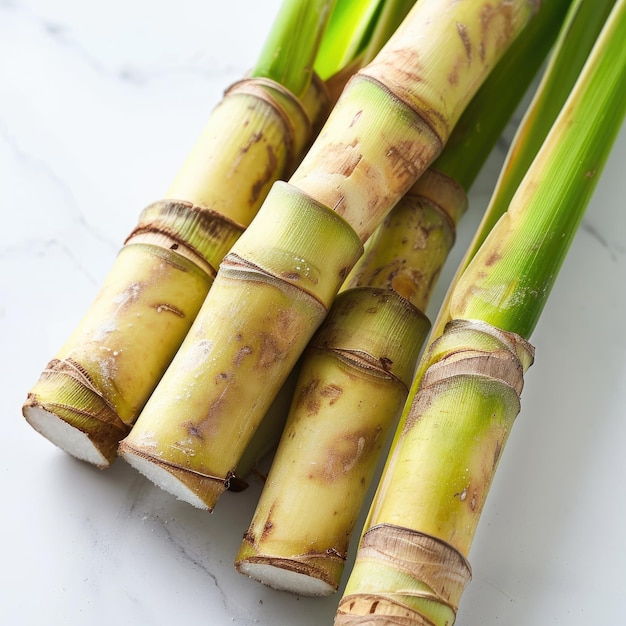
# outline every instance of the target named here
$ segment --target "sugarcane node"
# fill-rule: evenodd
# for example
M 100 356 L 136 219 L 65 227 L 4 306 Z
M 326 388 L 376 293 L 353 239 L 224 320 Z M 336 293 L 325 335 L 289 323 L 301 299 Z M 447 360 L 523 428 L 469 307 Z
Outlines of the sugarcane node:
M 183 201 L 165 199 L 150 204 L 141 213 L 136 227 L 125 240 L 124 245 L 139 243 L 158 245 L 171 250 L 193 262 L 214 279 L 220 260 L 244 230 L 243 226 L 214 210 Z M 174 259 L 167 259 L 171 263 L 175 263 Z
M 422 378 L 421 387 L 427 388 L 436 384 L 445 379 L 457 376 L 471 375 L 482 376 L 498 381 L 512 387 L 519 396 L 523 388 L 523 378 L 524 372 L 522 366 L 517 357 L 506 350 L 491 352 L 481 352 L 468 349 L 450 354 L 442 360 L 430 366 Z
M 350 269 L 363 252 L 363 247 L 358 235 L 344 219 L 330 208 L 289 183 L 277 181 L 272 187 L 256 219 L 237 241 L 222 262 L 221 270 L 233 269 L 261 273 L 269 279 L 283 281 L 292 285 L 320 302 L 325 308 L 329 308 L 337 292 L 346 268 Z M 315 237 L 307 236 L 302 230 L 302 222 L 309 222 L 309 231 L 316 233 Z M 331 235 L 344 243 L 337 247 L 332 245 Z
M 415 124 L 425 124 L 433 135 L 438 145 L 436 153 L 440 153 L 450 132 L 449 124 L 445 116 L 435 109 L 420 107 L 410 98 L 406 97 L 403 89 L 399 89 L 397 84 L 387 85 L 387 79 L 389 75 L 385 69 L 386 64 L 382 62 L 375 67 L 370 65 L 360 70 L 357 74 L 358 78 L 366 80 L 378 85 L 381 90 L 387 93 L 388 97 L 412 111 L 416 119 Z M 421 174 L 421 170 L 416 170 L 415 161 L 411 159 L 403 159 L 396 149 L 391 155 L 403 160 L 411 171 L 418 171 L 413 180 Z M 400 56 L 410 56 L 406 63 L 415 62 L 416 55 L 410 51 L 400 53 Z M 398 73 L 398 67 L 402 67 L 402 60 L 398 66 L 396 60 L 387 68 L 393 72 Z M 409 80 L 423 81 L 419 78 L 413 77 Z
M 287 149 L 287 162 L 292 170 L 295 165 L 299 154 L 304 148 L 312 133 L 312 121 L 306 109 L 301 100 L 285 87 L 279 83 L 267 77 L 248 77 L 236 82 L 225 91 L 225 97 L 233 96 L 241 94 L 249 95 L 264 101 L 272 108 L 282 121 L 286 130 L 285 145 Z
M 456 225 L 463 214 L 467 211 L 468 203 L 467 194 L 461 185 L 451 177 L 431 167 L 419 177 L 407 195 L 425 200 L 431 207 L 439 213 L 445 221 L 452 238 L 451 247 L 454 242 L 456 234 Z
M 345 596 L 341 601 L 334 622 L 334 626 L 437 626 L 434 622 L 424 617 L 421 612 L 413 610 L 391 597 L 386 597 L 383 601 L 376 595 L 360 594 L 356 596 Z M 382 601 L 385 612 L 377 613 Z
M 387 524 L 378 524 L 368 529 L 364 534 L 358 547 L 360 556 L 365 559 L 370 559 L 389 564 L 409 577 L 424 584 L 433 600 L 449 606 L 455 611 L 464 589 L 471 579 L 471 567 L 468 561 L 458 550 L 448 543 L 438 538 L 413 529 Z M 409 584 L 405 592 L 410 595 Z M 383 589 L 381 596 L 385 597 Z

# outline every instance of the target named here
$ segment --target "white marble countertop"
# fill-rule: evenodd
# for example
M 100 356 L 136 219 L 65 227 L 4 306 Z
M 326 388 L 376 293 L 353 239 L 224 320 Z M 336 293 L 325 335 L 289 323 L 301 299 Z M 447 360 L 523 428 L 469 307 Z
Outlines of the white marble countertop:
M 183 622 L 210 625 L 313 626 L 331 624 L 338 598 L 308 599 L 270 590 L 237 574 L 231 564 L 261 488 L 257 482 L 243 494 L 225 494 L 213 515 L 198 511 L 159 491 L 121 461 L 103 473 L 64 454 L 28 426 L 19 413 L 27 391 L 84 313 L 142 208 L 163 194 L 224 89 L 251 66 L 277 9 L 279 0 L 218 2 L 124 0 L 84 3 L 73 0 L 0 0 L 0 169 L 2 217 L 7 230 L 0 243 L 0 332 L 3 351 L 1 409 L 3 428 L 0 481 L 4 502 L 1 520 L 0 624 L 101 625 L 113 623 L 156 626 Z M 626 312 L 626 128 L 621 133 L 535 335 L 537 358 L 527 377 L 522 410 L 504 455 L 471 552 L 474 577 L 463 598 L 457 622 L 465 626 L 623 624 L 626 544 L 626 453 L 626 335 L 623 322 Z M 446 274 L 448 278 L 489 194 L 503 152 L 491 158 L 470 197 L 474 210 L 465 220 Z

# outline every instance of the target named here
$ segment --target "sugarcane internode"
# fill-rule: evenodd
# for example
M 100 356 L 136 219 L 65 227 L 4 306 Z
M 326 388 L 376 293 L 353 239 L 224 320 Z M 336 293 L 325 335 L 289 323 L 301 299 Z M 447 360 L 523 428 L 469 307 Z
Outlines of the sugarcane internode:
M 469 568 L 465 562 L 499 458 L 519 409 L 524 373 L 534 360 L 534 349 L 525 339 L 481 321 L 456 319 L 448 324 L 443 335 L 432 344 L 425 358 L 428 365 L 395 445 L 370 512 L 367 525 L 337 618 L 337 624 L 431 624 L 443 626 L 452 624 L 464 585 L 469 579 Z M 404 554 L 406 542 L 422 551 L 425 541 L 435 556 L 427 567 L 404 577 Z M 454 589 L 446 582 L 444 594 L 438 585 L 449 577 L 458 581 Z

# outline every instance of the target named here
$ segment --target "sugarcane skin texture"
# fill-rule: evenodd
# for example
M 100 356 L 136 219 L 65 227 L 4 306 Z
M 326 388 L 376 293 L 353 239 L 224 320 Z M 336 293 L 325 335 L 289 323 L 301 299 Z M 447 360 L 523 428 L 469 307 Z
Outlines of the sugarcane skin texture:
M 318 325 L 324 314 L 323 307 L 315 300 L 294 290 L 291 286 L 267 280 L 266 275 L 257 271 L 242 272 L 221 270 L 203 306 L 215 312 L 210 316 L 204 316 L 201 309 L 198 320 L 181 346 L 170 368 L 161 379 L 156 391 L 146 405 L 125 443 L 153 458 L 211 477 L 216 477 L 226 483 L 256 425 L 250 415 L 251 411 L 264 414 L 270 403 L 264 404 L 265 375 L 271 370 L 274 375 L 286 378 L 289 368 L 284 359 L 286 351 L 295 343 L 306 342 L 305 328 L 311 324 Z M 248 315 L 254 315 L 260 322 L 253 332 L 247 331 L 242 321 Z M 206 380 L 206 369 L 211 362 L 224 364 L 211 379 Z M 253 292 L 259 296 L 257 303 L 246 297 Z M 269 311 L 258 305 L 258 301 L 270 304 Z M 191 474 L 191 480 L 195 482 L 199 478 Z M 208 502 L 209 508 L 213 508 L 215 502 Z
M 450 546 L 432 537 L 403 528 L 390 525 L 378 525 L 368 530 L 363 536 L 359 551 L 359 558 L 355 564 L 344 596 L 341 600 L 338 608 L 335 625 L 352 624 L 374 625 L 393 624 L 400 626 L 411 626 L 415 624 L 446 626 L 454 623 L 457 601 L 471 577 L 471 569 L 465 558 Z M 376 571 L 376 578 L 368 577 L 368 568 L 373 565 Z M 352 593 L 355 580 L 358 593 Z
M 442 0 L 438 2 L 417 2 L 407 18 L 373 61 L 362 72 L 383 81 L 396 95 L 424 117 L 443 142 L 449 137 L 451 130 L 484 78 L 537 10 L 542 2 L 535 0 L 456 1 Z M 445 54 L 443 54 L 437 33 L 445 33 Z
M 322 327 L 311 341 L 301 364 L 301 370 L 287 424 L 251 525 L 245 536 L 236 561 L 237 568 L 244 562 L 265 563 L 320 579 L 329 585 L 329 592 L 338 588 L 351 536 L 383 444 L 404 403 L 418 354 L 429 328 L 427 318 L 393 293 L 367 288 L 355 288 L 339 295 Z M 404 378 L 394 376 L 391 368 Z
M 282 439 L 252 524 L 244 539 L 236 563 L 240 569 L 247 563 L 263 563 L 321 579 L 332 589 L 337 590 L 350 537 L 380 453 L 380 440 L 386 440 L 387 432 L 396 419 L 412 379 L 416 360 L 429 328 L 428 320 L 414 306 L 417 292 L 425 299 L 453 242 L 455 224 L 467 207 L 465 192 L 446 176 L 428 169 L 377 230 L 372 247 L 358 262 L 322 326 L 311 341 L 301 362 L 303 368 L 288 423 L 288 430 Z M 345 454 L 345 461 L 355 465 L 342 474 L 328 473 L 328 484 L 319 484 L 310 473 L 304 476 L 299 468 L 333 468 L 332 452 L 343 440 L 348 426 L 358 433 L 362 453 Z M 398 266 L 419 267 L 423 272 L 406 272 L 401 281 L 397 280 Z M 344 371 L 351 380 L 339 385 L 336 380 Z M 285 505 L 285 491 L 299 503 Z M 382 380 L 376 384 L 370 381 L 374 375 Z M 350 390 L 350 396 L 342 396 L 346 388 Z
M 394 415 L 398 415 L 406 397 L 406 386 L 388 375 L 354 366 L 331 352 L 312 349 L 302 369 L 287 424 L 255 514 L 236 559 L 236 566 L 246 559 L 294 569 L 325 581 L 333 589 L 337 590 L 347 553 L 349 540 L 374 468 Z
M 107 405 L 123 424 L 129 429 L 157 381 L 168 365 L 175 350 L 189 329 L 211 284 L 212 278 L 192 263 L 173 252 L 149 245 L 135 244 L 122 248 L 98 295 L 81 322 L 55 357 L 57 363 L 52 372 L 46 371 L 30 393 L 29 404 L 68 406 L 80 411 L 93 403 Z M 69 371 L 81 371 L 86 384 L 82 384 L 82 393 L 74 395 L 70 404 L 63 388 Z M 72 419 L 77 428 L 87 432 L 81 420 L 90 418 L 76 413 Z M 94 440 L 106 436 L 106 430 L 94 433 Z M 65 373 L 58 363 L 71 364 Z M 120 436 L 118 431 L 111 436 Z
M 420 389 L 412 404 L 371 510 L 368 525 L 388 523 L 417 529 L 451 544 L 462 554 L 467 555 L 498 459 L 519 408 L 519 396 L 522 389 L 523 373 L 532 362 L 533 349 L 522 338 L 484 323 L 457 320 L 448 325 L 441 341 L 446 348 L 440 350 L 436 341 L 429 351 L 434 355 L 421 382 Z M 405 474 L 404 467 L 411 468 L 412 478 Z M 443 485 L 434 490 L 432 485 Z
M 213 111 L 197 142 L 180 171 L 166 193 L 167 198 L 185 200 L 197 205 L 207 207 L 244 226 L 249 225 L 260 207 L 273 182 L 286 173 L 286 167 L 291 155 L 293 141 L 284 116 L 279 114 L 272 104 L 254 95 L 236 92 L 226 95 Z M 222 193 L 226 185 L 230 193 Z
M 362 241 L 366 241 L 386 214 L 406 192 L 441 150 L 441 143 L 419 116 L 398 99 L 383 85 L 366 77 L 357 75 L 350 80 L 319 135 L 290 179 L 290 183 L 336 212 L 350 224 Z
M 277 182 L 262 210 L 265 218 L 252 224 L 227 255 L 206 300 L 190 332 L 122 447 L 138 451 L 158 465 L 189 468 L 189 488 L 197 492 L 201 482 L 219 480 L 225 486 L 250 438 L 272 401 L 275 388 L 283 383 L 314 331 L 322 321 L 341 281 L 362 252 L 361 244 L 347 224 L 332 211 L 312 201 L 289 185 Z M 293 226 L 302 220 L 308 220 L 320 238 L 301 245 L 301 232 Z M 344 242 L 333 254 L 327 247 L 336 239 Z M 317 269 L 324 264 L 328 272 L 321 277 Z M 205 502 L 211 510 L 216 501 Z M 246 258 L 259 260 L 259 266 Z
M 393 290 L 421 311 L 425 310 L 443 265 L 454 242 L 456 224 L 467 208 L 467 197 L 463 189 L 448 177 L 429 168 L 417 181 L 410 190 L 394 208 L 366 243 L 366 251 L 346 280 L 344 290 L 361 286 L 367 286 Z
M 319 136 L 291 179 L 292 183 L 342 215 L 365 242 L 391 207 L 405 194 L 416 179 L 438 155 L 458 117 L 489 71 L 537 9 L 537 2 L 503 0 L 495 4 L 486 2 L 418 2 L 401 27 L 372 63 L 361 70 L 348 84 Z M 454 53 L 442 55 L 437 42 L 443 39 L 452 46 Z M 361 101 L 369 101 L 371 106 L 364 110 Z

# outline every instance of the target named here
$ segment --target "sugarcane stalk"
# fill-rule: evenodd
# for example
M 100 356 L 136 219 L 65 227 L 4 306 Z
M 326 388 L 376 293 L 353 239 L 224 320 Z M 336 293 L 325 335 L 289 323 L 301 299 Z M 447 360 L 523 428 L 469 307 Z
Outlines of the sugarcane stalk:
M 515 192 L 560 111 L 578 76 L 616 0 L 599 0 L 595 2 L 583 1 L 573 2 L 557 41 L 555 53 L 551 57 L 538 87 L 514 138 L 514 149 L 509 151 L 484 216 L 456 272 L 457 277 L 461 275 L 480 246 L 508 207 Z M 449 291 L 433 324 L 432 338 L 438 338 L 449 319 Z M 436 164 L 444 173 L 455 166 L 454 159 L 458 158 L 459 151 L 446 151 Z M 473 150 L 473 142 L 465 141 L 466 149 Z M 537 26 L 542 20 L 534 20 L 529 29 Z M 549 4 L 545 8 L 555 8 L 556 4 Z M 507 88 L 505 97 L 509 96 L 511 90 Z M 516 69 L 515 74 L 520 76 L 520 70 Z M 477 137 L 475 132 L 470 138 Z
M 128 237 L 101 290 L 76 330 L 48 365 L 29 394 L 22 411 L 30 424 L 62 449 L 103 469 L 115 459 L 118 443 L 128 434 L 140 411 L 184 339 L 211 286 L 220 262 L 253 218 L 274 181 L 291 173 L 310 138 L 316 118 L 325 118 L 328 97 L 320 80 L 311 77 L 311 66 L 324 24 L 321 18 L 312 25 L 314 36 L 299 38 L 303 55 L 297 68 L 293 64 L 283 84 L 272 76 L 283 78 L 288 60 L 281 56 L 263 70 L 255 67 L 254 76 L 232 85 L 212 113 L 200 137 L 163 199 L 144 209 L 137 226 Z M 326 16 L 334 2 L 320 0 L 316 2 L 285 2 L 282 12 L 290 13 L 295 5 L 299 7 L 314 5 Z M 281 37 L 293 41 L 293 31 L 286 32 L 280 18 L 269 42 L 275 46 Z M 301 100 L 290 90 L 291 85 L 303 94 Z
M 421 311 L 426 307 L 431 289 L 453 243 L 455 224 L 466 208 L 466 193 L 449 178 L 428 169 L 382 224 L 368 243 L 368 252 L 360 260 L 304 354 L 290 415 L 251 525 L 246 533 L 235 562 L 238 571 L 273 587 L 307 595 L 327 595 L 337 590 L 343 570 L 351 535 L 388 434 L 404 404 L 417 358 L 431 324 Z
M 351 79 L 319 136 L 288 183 L 276 183 L 253 222 L 224 259 L 213 286 L 189 334 L 130 433 L 120 444 L 121 455 L 165 489 L 198 506 L 212 510 L 219 495 L 225 490 L 239 457 L 276 393 L 328 311 L 340 285 L 361 254 L 363 242 L 436 157 L 462 111 L 498 59 L 538 8 L 536 3 L 503 1 L 494 4 L 476 0 L 466 3 L 421 0 L 375 59 Z M 441 42 L 445 40 L 449 55 L 441 55 Z
M 528 342 L 626 112 L 626 50 L 622 44 L 626 25 L 626 1 L 618 0 L 571 94 L 517 190 L 508 209 L 481 246 L 453 288 L 450 303 L 451 319 L 442 335 L 432 343 L 423 363 L 418 392 L 412 397 L 371 508 L 359 552 L 335 621 L 337 626 L 355 624 L 452 624 L 463 589 L 470 577 L 468 554 L 491 482 L 520 405 L 524 373 L 532 363 L 535 351 Z

